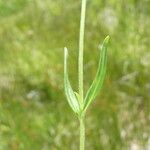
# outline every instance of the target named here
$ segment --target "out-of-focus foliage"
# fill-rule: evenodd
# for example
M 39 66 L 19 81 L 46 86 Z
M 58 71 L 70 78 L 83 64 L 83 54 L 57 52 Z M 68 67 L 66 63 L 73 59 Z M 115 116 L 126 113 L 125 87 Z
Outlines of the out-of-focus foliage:
M 76 150 L 78 143 L 77 122 L 71 113 L 64 96 L 63 81 L 63 47 L 67 45 L 70 50 L 69 69 L 69 73 L 72 84 L 77 89 L 76 77 L 77 68 L 78 40 L 80 9 L 80 1 L 68 0 L 69 1 L 55 0 L 0 0 L 0 149 L 5 150 L 32 150 L 33 148 L 37 150 L 46 150 L 50 149 L 55 150 Z M 108 64 L 107 75 L 102 93 L 90 108 L 86 122 L 87 130 L 86 132 L 87 138 L 86 148 L 92 150 L 150 150 L 150 73 L 150 53 L 149 49 L 150 45 L 150 0 L 111 0 L 107 1 L 101 0 L 88 0 L 88 7 L 86 24 L 85 53 L 85 90 L 88 89 L 95 75 L 98 63 L 98 44 L 103 41 L 104 37 L 109 34 L 111 39 L 108 55 Z

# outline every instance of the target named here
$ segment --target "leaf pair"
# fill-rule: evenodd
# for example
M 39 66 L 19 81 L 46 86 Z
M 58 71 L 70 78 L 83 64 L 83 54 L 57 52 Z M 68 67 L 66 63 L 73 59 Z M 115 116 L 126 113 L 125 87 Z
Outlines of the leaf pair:
M 92 83 L 89 89 L 86 94 L 84 101 L 84 106 L 82 107 L 81 108 L 80 103 L 78 97 L 79 96 L 76 96 L 71 86 L 68 78 L 67 63 L 68 51 L 66 47 L 64 50 L 64 59 L 65 57 L 64 64 L 64 77 L 65 93 L 69 104 L 73 111 L 78 114 L 81 112 L 86 111 L 88 107 L 94 99 L 95 99 L 99 92 L 103 84 L 105 78 L 107 63 L 107 47 L 109 40 L 109 36 L 107 36 L 104 40 L 104 41 L 101 48 L 100 57 L 98 68 L 95 78 Z

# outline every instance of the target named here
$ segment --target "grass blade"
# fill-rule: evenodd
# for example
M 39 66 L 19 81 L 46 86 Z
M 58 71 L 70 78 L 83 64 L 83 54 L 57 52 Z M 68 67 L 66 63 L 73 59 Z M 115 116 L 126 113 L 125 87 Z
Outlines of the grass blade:
M 84 102 L 84 112 L 88 107 L 98 94 L 103 84 L 106 72 L 107 58 L 107 47 L 109 39 L 109 36 L 107 36 L 104 40 L 104 41 L 101 48 L 100 59 L 99 63 L 98 68 L 95 79 L 94 79 L 92 84 L 87 92 Z
M 79 103 L 70 84 L 68 77 L 67 64 L 68 51 L 67 48 L 64 48 L 64 83 L 65 93 L 69 104 L 72 109 L 75 113 L 79 113 L 80 109 Z

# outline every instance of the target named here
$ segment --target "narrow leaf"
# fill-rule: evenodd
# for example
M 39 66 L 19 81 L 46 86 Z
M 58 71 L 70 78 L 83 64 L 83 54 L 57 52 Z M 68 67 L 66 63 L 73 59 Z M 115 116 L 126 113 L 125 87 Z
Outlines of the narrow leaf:
M 64 83 L 65 93 L 69 104 L 72 109 L 75 113 L 78 113 L 80 109 L 78 101 L 71 86 L 68 78 L 67 63 L 68 52 L 67 48 L 64 48 Z
M 104 40 L 103 44 L 102 45 L 100 55 L 100 59 L 97 72 L 92 84 L 87 92 L 84 102 L 84 112 L 88 107 L 98 94 L 103 84 L 106 72 L 107 60 L 107 47 L 109 40 L 109 36 L 107 36 Z

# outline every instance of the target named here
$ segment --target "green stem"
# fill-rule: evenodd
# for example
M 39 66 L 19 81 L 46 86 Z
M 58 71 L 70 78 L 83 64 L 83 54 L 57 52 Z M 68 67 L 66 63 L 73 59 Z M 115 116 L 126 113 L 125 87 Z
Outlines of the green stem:
M 80 120 L 80 150 L 84 150 L 85 148 L 85 128 L 84 121 L 84 117 L 82 117 L 78 120 Z
M 85 22 L 86 6 L 86 0 L 82 0 L 81 12 L 80 27 L 79 42 L 79 57 L 78 64 L 79 80 L 79 94 L 81 99 L 81 103 L 83 106 L 83 97 L 84 93 L 83 90 L 83 58 L 84 42 L 84 36 L 85 26 Z
M 79 78 L 78 76 L 79 80 L 79 94 L 81 99 L 80 104 L 81 108 L 83 108 L 84 101 L 84 97 L 83 82 L 83 59 L 84 43 L 84 38 L 85 26 L 85 22 L 86 6 L 86 0 L 82 0 L 81 11 L 80 27 L 79 40 L 79 53 L 78 68 Z M 80 150 L 84 150 L 85 140 L 85 133 L 84 118 L 82 115 L 82 113 L 80 119 L 79 117 L 80 123 Z

